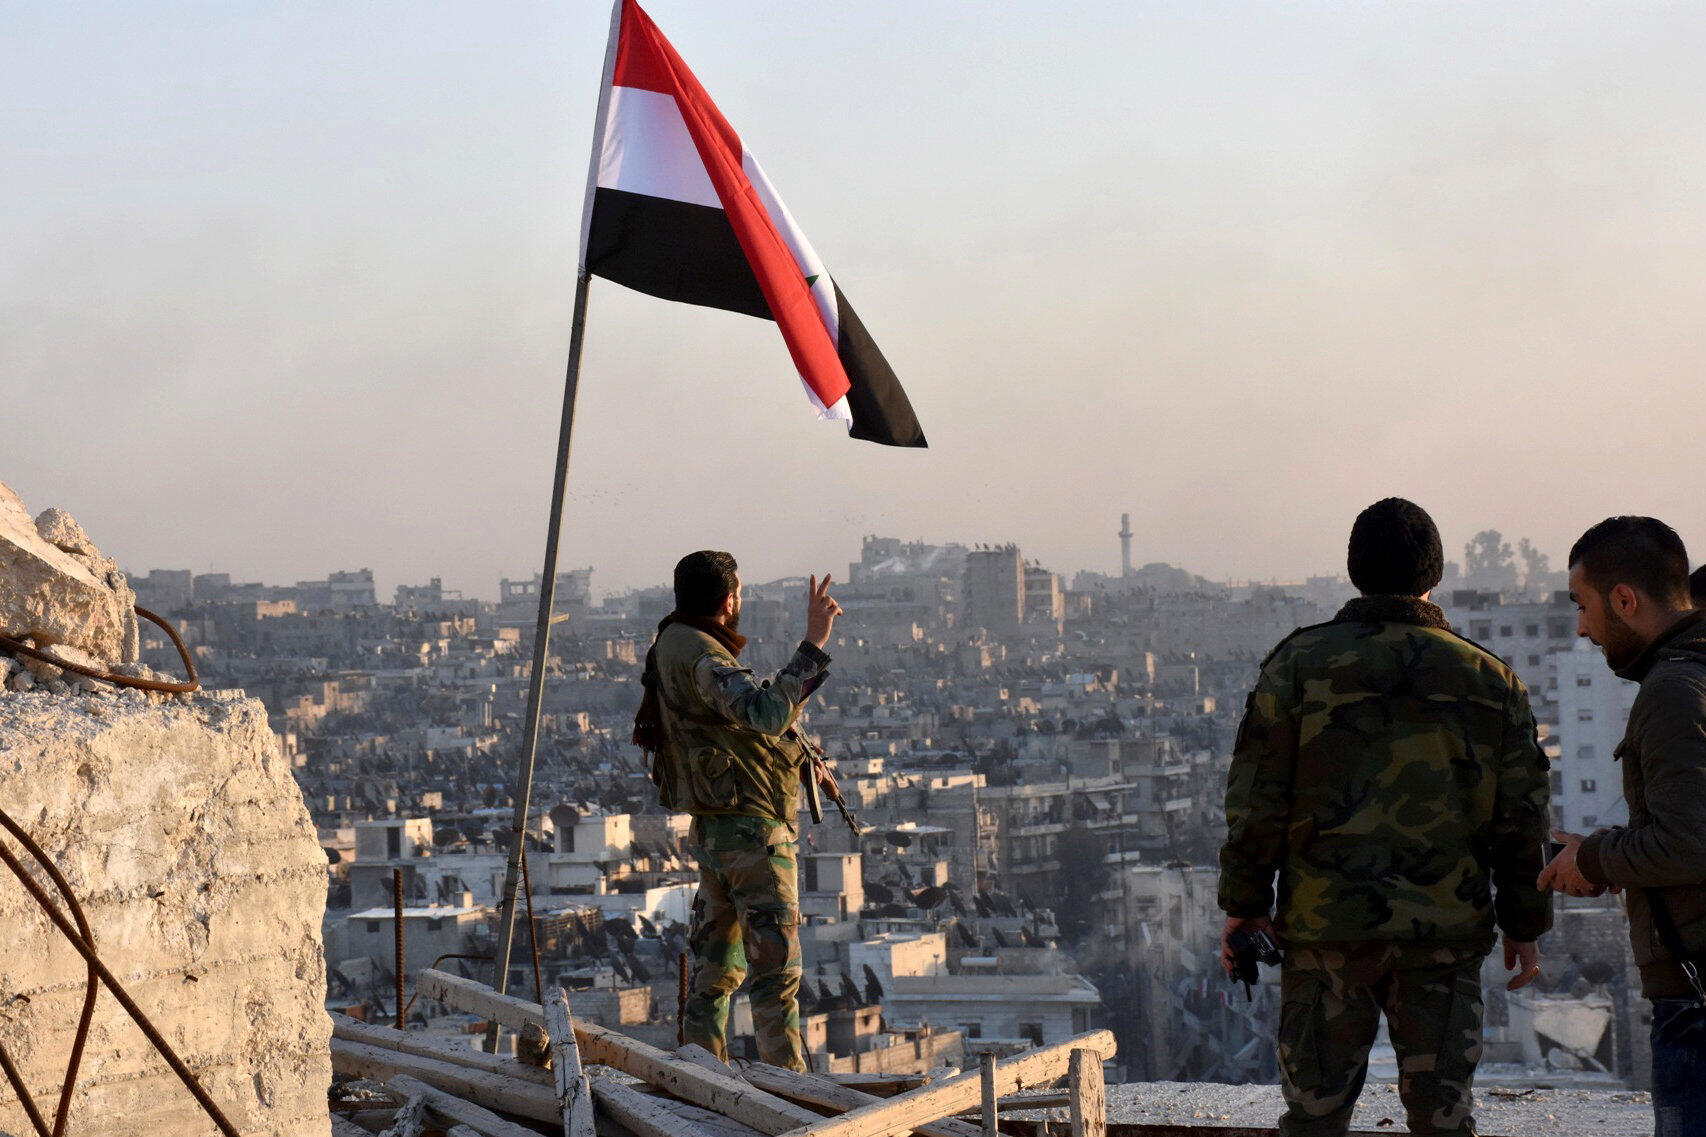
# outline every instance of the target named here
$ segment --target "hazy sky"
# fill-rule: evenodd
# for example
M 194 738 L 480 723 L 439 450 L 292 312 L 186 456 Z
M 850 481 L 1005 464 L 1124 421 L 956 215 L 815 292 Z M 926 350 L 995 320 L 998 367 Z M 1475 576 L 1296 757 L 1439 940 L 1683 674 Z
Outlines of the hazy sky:
M 1613 511 L 1657 513 L 1706 555 L 1699 438 L 1706 415 L 1706 6 L 1626 3 L 840 3 L 654 0 L 647 7 L 757 156 L 902 379 L 933 445 L 920 453 L 859 444 L 813 419 L 773 324 L 593 285 L 562 562 L 597 565 L 597 591 L 663 581 L 680 552 L 708 545 L 734 549 L 749 580 L 845 565 L 864 533 L 967 542 L 1013 540 L 1052 568 L 1116 570 L 1118 514 L 1132 513 L 1137 560 L 1167 560 L 1214 577 L 1284 578 L 1339 570 L 1350 518 L 1372 498 L 1400 492 L 1434 511 L 1453 557 L 1476 528 L 1530 536 L 1557 560 L 1584 526 Z M 368 565 L 388 588 L 436 574 L 478 596 L 539 568 L 591 128 L 610 9 L 601 3 L 37 3 L 7 5 L 0 36 L 0 475 L 35 509 L 64 506 L 132 570 L 184 566 L 282 582 Z

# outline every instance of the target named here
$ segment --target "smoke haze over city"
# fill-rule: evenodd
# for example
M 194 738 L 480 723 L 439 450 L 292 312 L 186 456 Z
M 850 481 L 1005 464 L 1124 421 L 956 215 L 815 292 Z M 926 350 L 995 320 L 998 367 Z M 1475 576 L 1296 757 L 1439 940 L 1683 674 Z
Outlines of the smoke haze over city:
M 1131 512 L 1135 554 L 1217 578 L 1290 579 L 1342 571 L 1344 534 L 1358 507 L 1396 492 L 1434 512 L 1453 558 L 1480 528 L 1530 537 L 1557 562 L 1584 526 L 1611 512 L 1654 513 L 1706 550 L 1706 519 L 1687 470 L 1706 403 L 1696 376 L 1706 322 L 1702 55 L 1706 13 L 1687 5 L 1301 6 L 1082 4 L 810 6 L 657 2 L 649 7 L 758 155 L 904 382 L 932 444 L 920 453 L 865 447 L 812 420 L 773 326 L 593 284 L 563 563 L 597 566 L 599 591 L 659 583 L 682 550 L 733 548 L 751 580 L 844 567 L 866 532 L 965 542 L 1013 540 L 1057 571 L 1117 569 L 1117 516 Z M 371 565 L 383 590 L 435 574 L 476 596 L 539 569 L 589 137 L 607 21 L 605 6 L 203 5 L 40 5 L 8 14 L 4 95 L 0 371 L 8 408 L 4 475 L 31 504 L 72 509 L 128 568 L 215 567 L 244 579 L 287 581 Z

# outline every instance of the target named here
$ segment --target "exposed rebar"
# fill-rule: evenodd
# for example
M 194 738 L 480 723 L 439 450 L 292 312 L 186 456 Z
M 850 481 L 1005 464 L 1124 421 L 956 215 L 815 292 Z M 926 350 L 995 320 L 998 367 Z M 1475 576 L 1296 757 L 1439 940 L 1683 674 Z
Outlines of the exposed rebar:
M 394 951 L 396 998 L 396 1030 L 405 1030 L 404 1010 L 405 1006 L 404 995 L 405 984 L 404 975 L 404 911 L 402 869 L 393 867 L 394 918 Z
M 538 926 L 534 916 L 532 901 L 532 894 L 525 843 L 521 855 L 521 867 L 525 900 L 529 931 L 529 938 L 536 989 L 536 1000 L 543 1007 L 544 999 L 538 940 Z
M 55 926 L 112 994 L 225 1137 L 241 1137 L 238 1132 L 170 1045 L 114 975 L 100 959 L 91 939 L 79 932 L 6 845 L 0 841 L 0 860 L 13 874 Z M 30 854 L 67 895 L 68 902 L 76 904 L 63 879 L 39 845 L 1 809 L 0 823 Z M 69 1078 L 61 1093 L 68 1099 L 73 1087 Z
M 0 648 L 10 653 L 23 655 L 51 665 L 65 671 L 123 687 L 167 693 L 191 693 L 200 689 L 199 677 L 190 652 L 175 628 L 164 618 L 142 606 L 135 606 L 134 612 L 164 629 L 177 651 L 189 677 L 182 681 L 158 680 L 124 675 L 63 660 L 10 637 L 0 635 Z

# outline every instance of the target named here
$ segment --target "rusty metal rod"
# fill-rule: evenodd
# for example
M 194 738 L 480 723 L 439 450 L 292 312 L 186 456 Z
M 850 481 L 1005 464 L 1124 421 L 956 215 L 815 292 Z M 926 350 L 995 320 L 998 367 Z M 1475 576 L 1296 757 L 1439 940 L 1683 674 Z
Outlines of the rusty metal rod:
M 150 1043 L 163 1058 L 225 1137 L 242 1137 L 120 982 L 100 959 L 92 944 L 84 940 L 4 843 L 0 843 L 0 861 L 10 870 L 71 945 L 78 951 L 129 1015 Z M 46 861 L 45 855 L 35 843 L 4 811 L 0 809 L 0 823 L 39 860 Z
M 32 1125 L 40 1137 L 50 1137 L 50 1132 L 34 1100 L 5 1047 L 0 1047 L 0 1067 L 17 1096 Z
M 491 955 L 458 953 L 444 953 L 437 957 L 430 966 L 432 970 L 438 970 L 440 963 L 447 959 L 460 959 L 484 962 L 491 962 Z M 405 1011 L 413 1005 L 420 995 L 418 986 L 416 991 L 410 995 Z
M 684 952 L 679 955 L 678 966 L 678 1045 L 686 1045 L 686 1036 L 685 1017 L 690 985 L 688 953 Z
M 51 1137 L 64 1137 L 70 1105 L 93 1017 L 99 990 L 99 981 L 92 967 L 87 972 L 85 996 L 64 1077 Z M 55 864 L 20 830 L 13 831 L 50 879 L 66 903 L 80 933 L 92 945 L 93 935 L 81 905 L 66 879 Z M 18 1077 L 14 1078 L 9 1056 L 0 1045 L 0 1064 L 6 1065 L 8 1077 L 29 1111 L 35 1107 Z
M 183 681 L 156 680 L 123 675 L 62 660 L 10 637 L 0 635 L 0 648 L 11 653 L 24 655 L 69 672 L 123 687 L 167 693 L 190 693 L 200 689 L 199 677 L 191 654 L 176 630 L 166 619 L 141 606 L 135 606 L 135 612 L 163 629 L 177 650 L 189 677 Z
M 396 1000 L 396 1030 L 405 1031 L 404 1007 L 404 954 L 405 950 L 404 929 L 404 905 L 402 887 L 402 869 L 393 868 L 394 914 L 394 949 Z
M 536 989 L 536 1000 L 543 1007 L 544 1000 L 538 941 L 538 925 L 535 919 L 532 902 L 532 895 L 525 844 L 522 850 L 521 863 L 522 877 L 529 931 L 529 938 Z

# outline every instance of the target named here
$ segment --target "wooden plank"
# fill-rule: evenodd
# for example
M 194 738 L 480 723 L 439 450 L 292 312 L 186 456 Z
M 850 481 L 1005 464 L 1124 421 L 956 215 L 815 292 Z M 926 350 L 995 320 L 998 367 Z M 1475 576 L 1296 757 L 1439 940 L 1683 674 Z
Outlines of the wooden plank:
M 1071 1129 L 1072 1137 L 1107 1137 L 1106 1103 L 1102 1061 L 1099 1055 L 1080 1049 L 1072 1052 L 1069 1061 L 1069 1081 Z
M 485 1137 L 538 1137 L 536 1131 L 511 1122 L 482 1107 L 461 1099 L 407 1074 L 400 1074 L 388 1079 L 386 1084 L 424 1102 L 430 1111 L 454 1123 L 470 1127 Z
M 693 1104 L 731 1118 L 772 1137 L 823 1119 L 816 1113 L 755 1089 L 731 1073 L 702 1069 L 688 1060 L 576 1018 L 572 1023 L 583 1063 L 606 1065 L 639 1078 Z M 429 969 L 419 972 L 416 988 L 425 995 L 518 1031 L 528 1022 L 544 1023 L 541 1005 L 495 992 L 481 983 Z
M 331 1137 L 373 1137 L 373 1134 L 364 1128 L 333 1113 L 331 1117 Z
M 851 1072 L 847 1073 L 832 1073 L 821 1075 L 839 1084 L 885 1098 L 926 1085 L 932 1080 L 926 1074 L 890 1074 L 870 1072 Z
M 536 1120 L 560 1124 L 561 1114 L 555 1094 L 549 1086 L 486 1072 L 440 1060 L 402 1053 L 334 1037 L 330 1043 L 333 1071 L 383 1082 L 399 1074 L 413 1076 L 435 1088 L 476 1104 Z
M 841 1083 L 838 1079 L 823 1075 L 797 1072 L 755 1062 L 741 1068 L 738 1072 L 743 1079 L 758 1088 L 799 1103 L 836 1114 L 886 1099 Z M 945 1119 L 917 1126 L 913 1132 L 924 1137 L 978 1137 L 980 1131 L 977 1127 L 955 1119 Z M 695 1046 L 677 1051 L 685 1057 L 692 1050 L 701 1050 Z
M 421 1032 L 399 1032 L 388 1026 L 376 1026 L 333 1012 L 334 1037 L 403 1053 L 436 1059 L 501 1076 L 511 1077 L 548 1086 L 554 1085 L 551 1073 L 509 1058 L 495 1056 L 454 1044 Z
M 637 1137 L 713 1137 L 705 1129 L 677 1115 L 670 1109 L 666 1099 L 641 1092 L 633 1086 L 625 1085 L 610 1078 L 594 1078 L 590 1080 L 591 1091 L 601 1114 L 612 1118 Z
M 1063 1091 L 1044 1091 L 1040 1092 L 1005 1096 L 999 1099 L 998 1104 L 1001 1111 L 1005 1113 L 1026 1110 L 1037 1110 L 1057 1108 L 1067 1108 L 1070 1104 L 1070 1094 Z M 963 1112 L 960 1117 L 981 1118 L 981 1103 L 977 1108 Z
M 464 1124 L 453 1124 L 445 1133 L 445 1137 L 483 1137 L 478 1131 Z
M 409 1095 L 401 1109 L 397 1111 L 389 1127 L 382 1132 L 378 1137 L 421 1137 L 425 1128 L 425 1119 L 426 1105 L 425 1099 L 418 1096 Z
M 958 1113 L 980 1102 L 982 1074 L 974 1071 L 858 1108 L 838 1117 L 823 1119 L 794 1131 L 788 1137 L 890 1137 L 916 1128 L 918 1124 Z M 997 1096 L 1004 1096 L 1032 1086 L 1045 1085 L 1067 1075 L 1071 1051 L 1084 1048 L 1104 1060 L 1112 1057 L 1117 1049 L 1111 1031 L 1092 1031 L 1056 1045 L 1028 1051 L 996 1063 L 995 1086 Z
M 981 1124 L 983 1137 L 1000 1137 L 998 1094 L 996 1080 L 996 1058 L 993 1053 L 985 1052 L 980 1056 Z
M 553 1066 L 554 1086 L 560 1103 L 565 1137 L 596 1137 L 593 1113 L 593 1101 L 587 1077 L 582 1069 L 566 995 L 560 987 L 552 987 L 547 994 L 544 1007 L 545 1027 L 548 1034 Z

